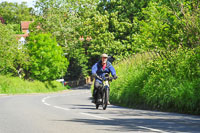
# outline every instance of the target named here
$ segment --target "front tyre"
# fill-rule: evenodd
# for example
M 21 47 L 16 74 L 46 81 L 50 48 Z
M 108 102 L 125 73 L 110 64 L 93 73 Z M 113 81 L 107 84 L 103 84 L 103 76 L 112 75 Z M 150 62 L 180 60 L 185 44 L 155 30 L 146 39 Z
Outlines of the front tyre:
M 108 102 L 108 88 L 105 88 L 103 92 L 103 96 L 102 101 L 103 99 L 102 103 L 103 109 L 106 110 Z
M 100 108 L 99 107 L 99 104 L 96 104 L 96 109 Z

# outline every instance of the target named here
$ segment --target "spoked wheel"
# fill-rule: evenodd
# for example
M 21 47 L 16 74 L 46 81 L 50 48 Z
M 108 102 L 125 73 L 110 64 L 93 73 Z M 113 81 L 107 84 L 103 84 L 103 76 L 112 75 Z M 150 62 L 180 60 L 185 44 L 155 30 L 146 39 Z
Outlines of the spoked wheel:
M 104 91 L 103 91 L 102 104 L 104 110 L 106 110 L 108 101 L 108 89 L 106 87 Z

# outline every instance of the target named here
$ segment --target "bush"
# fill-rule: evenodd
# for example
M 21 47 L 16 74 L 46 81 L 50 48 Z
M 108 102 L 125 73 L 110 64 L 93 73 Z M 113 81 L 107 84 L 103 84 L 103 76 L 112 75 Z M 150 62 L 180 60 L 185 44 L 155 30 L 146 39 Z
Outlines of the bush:
M 181 48 L 176 51 L 172 52 L 167 52 L 167 58 L 157 58 L 153 60 L 144 60 L 139 62 L 137 55 L 135 60 L 134 57 L 130 60 L 122 62 L 116 65 L 116 69 L 119 79 L 115 81 L 111 84 L 111 102 L 127 106 L 145 108 L 150 109 L 154 109 L 168 111 L 174 111 L 183 113 L 200 114 L 200 48 L 198 47 L 194 49 L 183 49 Z
M 163 59 L 158 59 L 148 64 L 146 69 L 150 72 L 149 76 L 148 81 L 145 85 L 141 93 L 145 96 L 145 100 L 147 104 L 154 108 L 163 109 L 163 110 L 167 109 L 174 110 L 179 112 L 196 113 L 200 113 L 199 103 L 200 101 L 199 95 L 200 87 L 200 52 L 198 47 L 194 49 L 179 49 L 175 52 L 167 52 L 171 57 L 167 59 L 161 60 Z
M 30 57 L 30 61 L 31 65 L 29 66 L 30 76 L 34 79 L 36 79 L 42 81 L 47 81 L 54 80 L 63 76 L 65 73 L 69 64 L 67 58 L 65 58 L 62 48 L 59 46 L 58 45 L 55 38 L 52 39 L 52 36 L 49 34 L 40 34 L 36 35 L 31 35 L 29 39 L 29 43 L 27 45 L 29 51 Z
M 148 76 L 148 74 L 145 70 L 145 64 L 146 64 L 148 60 L 148 55 L 142 56 L 144 54 L 136 54 L 136 55 L 129 58 L 119 63 L 115 64 L 114 65 L 115 68 L 118 76 L 118 79 L 117 80 L 112 82 L 111 84 L 111 88 L 110 97 L 111 102 L 122 105 L 129 106 L 129 107 L 134 105 L 135 106 L 141 105 L 143 102 L 143 97 L 140 93 L 140 91 L 144 86 Z

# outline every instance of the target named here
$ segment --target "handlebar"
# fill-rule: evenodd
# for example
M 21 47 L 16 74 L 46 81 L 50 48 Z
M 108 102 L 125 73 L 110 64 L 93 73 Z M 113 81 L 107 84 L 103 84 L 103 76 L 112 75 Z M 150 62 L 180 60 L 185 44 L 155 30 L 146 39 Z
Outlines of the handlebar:
M 111 81 L 115 78 L 112 77 L 108 77 L 110 76 L 106 77 L 105 78 L 105 79 L 102 78 L 97 75 L 96 74 L 96 78 L 102 81 L 109 80 L 107 81 Z
M 97 75 L 96 74 L 96 78 L 102 81 L 103 81 L 103 79 Z

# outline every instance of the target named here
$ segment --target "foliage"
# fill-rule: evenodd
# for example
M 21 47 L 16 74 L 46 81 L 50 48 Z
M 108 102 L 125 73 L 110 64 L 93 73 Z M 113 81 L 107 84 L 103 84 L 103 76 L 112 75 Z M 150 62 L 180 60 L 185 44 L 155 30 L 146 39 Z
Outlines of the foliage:
M 8 29 L 4 25 L 0 24 L 0 43 L 1 41 L 0 46 L 1 44 L 0 48 L 0 52 L 1 50 L 0 55 L 1 53 L 0 58 L 0 63 L 1 73 L 5 73 L 9 72 L 10 68 L 11 70 L 15 69 L 13 67 L 13 63 L 15 56 L 15 49 L 17 49 L 17 42 L 14 37 L 13 33 Z
M 64 90 L 68 89 L 65 87 L 60 83 L 56 81 L 47 82 L 33 81 L 24 80 L 17 77 L 12 77 L 8 76 L 0 75 L 0 93 L 3 94 L 17 94 L 34 93 L 42 93 L 54 92 Z
M 144 8 L 148 6 L 149 0 L 136 0 L 132 1 L 128 0 L 113 0 L 109 1 L 105 0 L 102 0 L 98 5 L 97 11 L 98 10 L 104 14 L 108 12 L 109 18 L 109 22 L 108 24 L 109 28 L 109 32 L 112 32 L 115 38 L 115 40 L 119 40 L 123 46 L 123 52 L 121 53 L 124 57 L 125 56 L 135 53 L 135 49 L 132 45 L 133 40 L 132 35 L 133 34 L 134 34 L 138 31 L 138 27 L 135 23 L 134 17 L 135 18 L 137 18 L 139 20 L 143 20 L 144 16 L 142 12 L 140 11 Z
M 55 36 L 58 42 L 63 48 L 64 52 L 68 55 L 65 56 L 69 59 L 70 63 L 68 70 L 70 72 L 65 75 L 71 79 L 85 77 L 89 75 L 90 67 L 99 59 L 99 55 L 104 52 L 113 55 L 122 53 L 123 46 L 119 42 L 114 40 L 114 35 L 108 31 L 108 24 L 109 20 L 108 15 L 102 15 L 95 10 L 96 1 L 79 1 L 80 3 L 78 5 L 73 2 L 68 2 L 58 1 L 60 8 L 54 8 L 59 5 L 51 0 L 47 1 L 42 0 L 37 2 L 37 7 L 41 8 L 40 13 L 44 17 L 39 17 L 38 19 L 32 27 L 33 31 L 37 33 L 46 32 L 51 32 L 53 36 Z M 83 41 L 80 40 L 80 37 L 83 37 Z M 35 28 L 39 25 L 40 29 Z M 90 40 L 87 39 L 90 38 Z
M 178 112 L 196 114 L 200 114 L 200 110 L 199 106 L 200 100 L 199 96 L 200 80 L 200 48 L 198 47 L 194 49 L 184 49 L 180 48 L 176 51 L 170 51 L 166 54 L 168 58 L 156 58 L 153 60 L 145 60 L 145 56 L 141 57 L 144 59 L 143 63 L 138 55 L 131 59 L 131 58 L 116 65 L 117 73 L 119 77 L 116 81 L 112 82 L 111 87 L 111 102 L 127 106 L 143 108 L 148 109 L 154 109 L 168 111 L 174 111 Z
M 102 53 L 106 53 L 112 56 L 114 56 L 117 54 L 121 54 L 123 50 L 123 47 L 119 41 L 115 41 L 115 38 L 113 33 L 109 32 L 109 26 L 108 28 L 109 19 L 108 15 L 102 15 L 98 12 L 96 12 L 96 14 L 91 16 L 86 20 L 85 20 L 83 24 L 83 28 L 80 30 L 86 39 L 86 40 L 82 42 L 85 49 L 86 55 L 89 56 L 89 61 L 90 65 L 89 66 L 93 65 L 97 61 L 99 57 Z M 89 41 L 88 42 L 87 37 L 91 37 L 91 41 Z
M 82 1 L 74 2 L 76 1 L 48 0 L 39 0 L 36 5 L 40 12 L 37 20 L 32 31 L 39 33 L 48 32 L 50 31 L 56 38 L 58 42 L 62 47 L 66 55 L 70 62 L 66 76 L 67 80 L 84 77 L 89 75 L 91 66 L 98 60 L 101 53 L 107 53 L 112 56 L 113 56 L 118 60 L 131 54 L 141 51 L 146 51 L 150 49 L 171 49 L 178 48 L 179 45 L 186 46 L 190 45 L 189 42 L 195 42 L 195 47 L 198 43 L 198 36 L 199 32 L 198 28 L 199 21 L 198 12 L 199 12 L 198 8 L 194 6 L 193 2 L 185 1 L 186 2 L 178 1 L 161 1 L 157 0 L 139 1 L 140 0 L 132 1 L 127 0 L 121 1 L 110 0 L 112 1 L 103 0 L 99 2 L 95 0 L 91 1 Z M 193 30 L 191 28 L 193 23 L 190 19 L 195 21 Z M 36 28 L 39 24 L 40 28 Z
M 55 38 L 52 38 L 51 34 L 40 34 L 36 35 L 32 34 L 34 35 L 30 35 L 29 42 L 27 45 L 29 51 L 30 57 L 30 63 L 31 65 L 29 66 L 30 76 L 35 79 L 37 79 L 41 81 L 48 81 L 53 80 L 57 78 L 59 78 L 64 75 L 64 71 L 67 69 L 68 63 L 67 59 L 65 57 L 61 47 L 59 46 L 58 45 Z
M 71 75 L 71 79 L 74 76 L 81 75 L 81 67 L 80 64 L 84 65 L 85 63 L 83 62 L 86 62 L 79 59 L 84 59 L 85 54 L 83 53 L 81 49 L 82 47 L 78 44 L 79 42 L 79 33 L 77 32 L 80 26 L 81 21 L 80 20 L 74 12 L 70 11 L 71 7 L 70 6 L 72 3 L 65 1 L 58 1 L 56 2 L 52 0 L 39 0 L 41 1 L 37 1 L 36 6 L 39 10 L 38 14 L 40 14 L 37 19 L 31 27 L 31 32 L 34 32 L 34 34 L 42 33 L 47 32 L 51 32 L 52 36 L 56 37 L 58 44 L 63 47 L 62 48 L 68 59 L 70 63 L 68 70 L 68 73 L 65 75 Z M 41 27 L 38 30 L 37 26 Z M 76 67 L 74 66 L 78 66 L 78 68 Z M 63 72 L 66 73 L 66 71 Z
M 34 15 L 33 14 L 33 10 L 32 8 L 28 8 L 26 4 L 26 2 L 22 2 L 21 4 L 8 2 L 3 2 L 1 3 L 0 4 L 0 17 L 4 17 L 2 18 L 4 19 L 6 24 L 20 24 L 21 21 L 29 21 L 33 20 Z
M 199 42 L 200 38 L 200 5 L 199 1 L 195 0 L 193 1 L 183 1 L 183 3 L 181 2 L 179 6 L 181 12 L 180 14 L 184 17 L 180 18 L 182 24 L 180 29 L 181 39 L 181 44 L 184 46 L 191 47 L 189 48 L 199 46 L 200 40 Z
M 23 76 L 24 74 L 23 68 L 26 66 L 28 58 L 29 58 L 27 54 L 26 53 L 25 48 L 24 50 L 23 45 L 20 49 L 19 46 L 13 31 L 8 28 L 7 27 L 7 26 L 0 24 L 0 74 L 7 74 Z
M 171 49 L 178 48 L 180 44 L 184 47 L 196 47 L 199 43 L 199 35 L 200 31 L 199 27 L 200 21 L 199 13 L 200 11 L 198 7 L 199 3 L 198 5 L 192 5 L 195 4 L 187 1 L 184 2 L 180 1 L 173 2 L 166 4 L 162 1 L 160 2 L 150 2 L 147 8 L 143 9 L 143 13 L 145 17 L 145 19 L 141 21 L 136 18 L 135 19 L 136 24 L 138 24 L 140 28 L 139 32 L 137 34 L 133 34 L 134 42 L 132 43 L 133 47 L 134 47 L 140 51 L 145 51 L 149 49 L 153 49 L 157 48 L 162 49 Z
M 114 63 L 114 68 L 115 68 L 117 73 L 118 79 L 113 81 L 111 84 L 110 88 L 110 101 L 115 104 L 118 104 L 131 107 L 132 106 L 138 107 L 139 104 L 140 106 L 140 108 L 143 104 L 143 97 L 140 93 L 140 90 L 144 87 L 145 83 L 145 79 L 146 81 L 148 77 L 148 72 L 145 71 L 145 64 L 147 63 L 148 59 L 148 55 L 141 54 L 137 54 L 135 55 L 130 57 L 126 59 L 115 64 Z
M 151 72 L 149 75 L 150 76 L 144 87 L 143 91 L 141 93 L 146 97 L 146 101 L 148 104 L 157 108 L 165 109 L 169 109 L 174 108 L 175 111 L 191 113 L 199 113 L 200 109 L 199 108 L 199 103 L 200 99 L 196 97 L 199 97 L 200 79 L 200 48 L 198 47 L 194 49 L 184 49 L 180 48 L 175 52 L 168 52 L 169 58 L 167 59 L 158 59 L 151 62 L 147 65 L 147 69 Z
M 140 31 L 138 34 L 134 34 L 133 36 L 134 40 L 133 44 L 135 48 L 141 51 L 142 50 L 154 49 L 157 48 L 162 49 L 173 48 L 171 47 L 176 48 L 179 43 L 179 39 L 180 35 L 178 34 L 178 30 L 180 23 L 176 17 L 171 10 L 168 9 L 170 8 L 164 5 L 160 5 L 157 3 L 150 3 L 148 7 L 143 10 L 143 12 L 145 15 L 145 20 L 140 21 L 138 22 L 140 25 Z M 138 21 L 137 18 L 136 21 Z
M 8 29 L 13 30 L 15 34 L 23 34 L 23 32 L 21 30 L 20 24 L 8 24 L 6 25 Z

